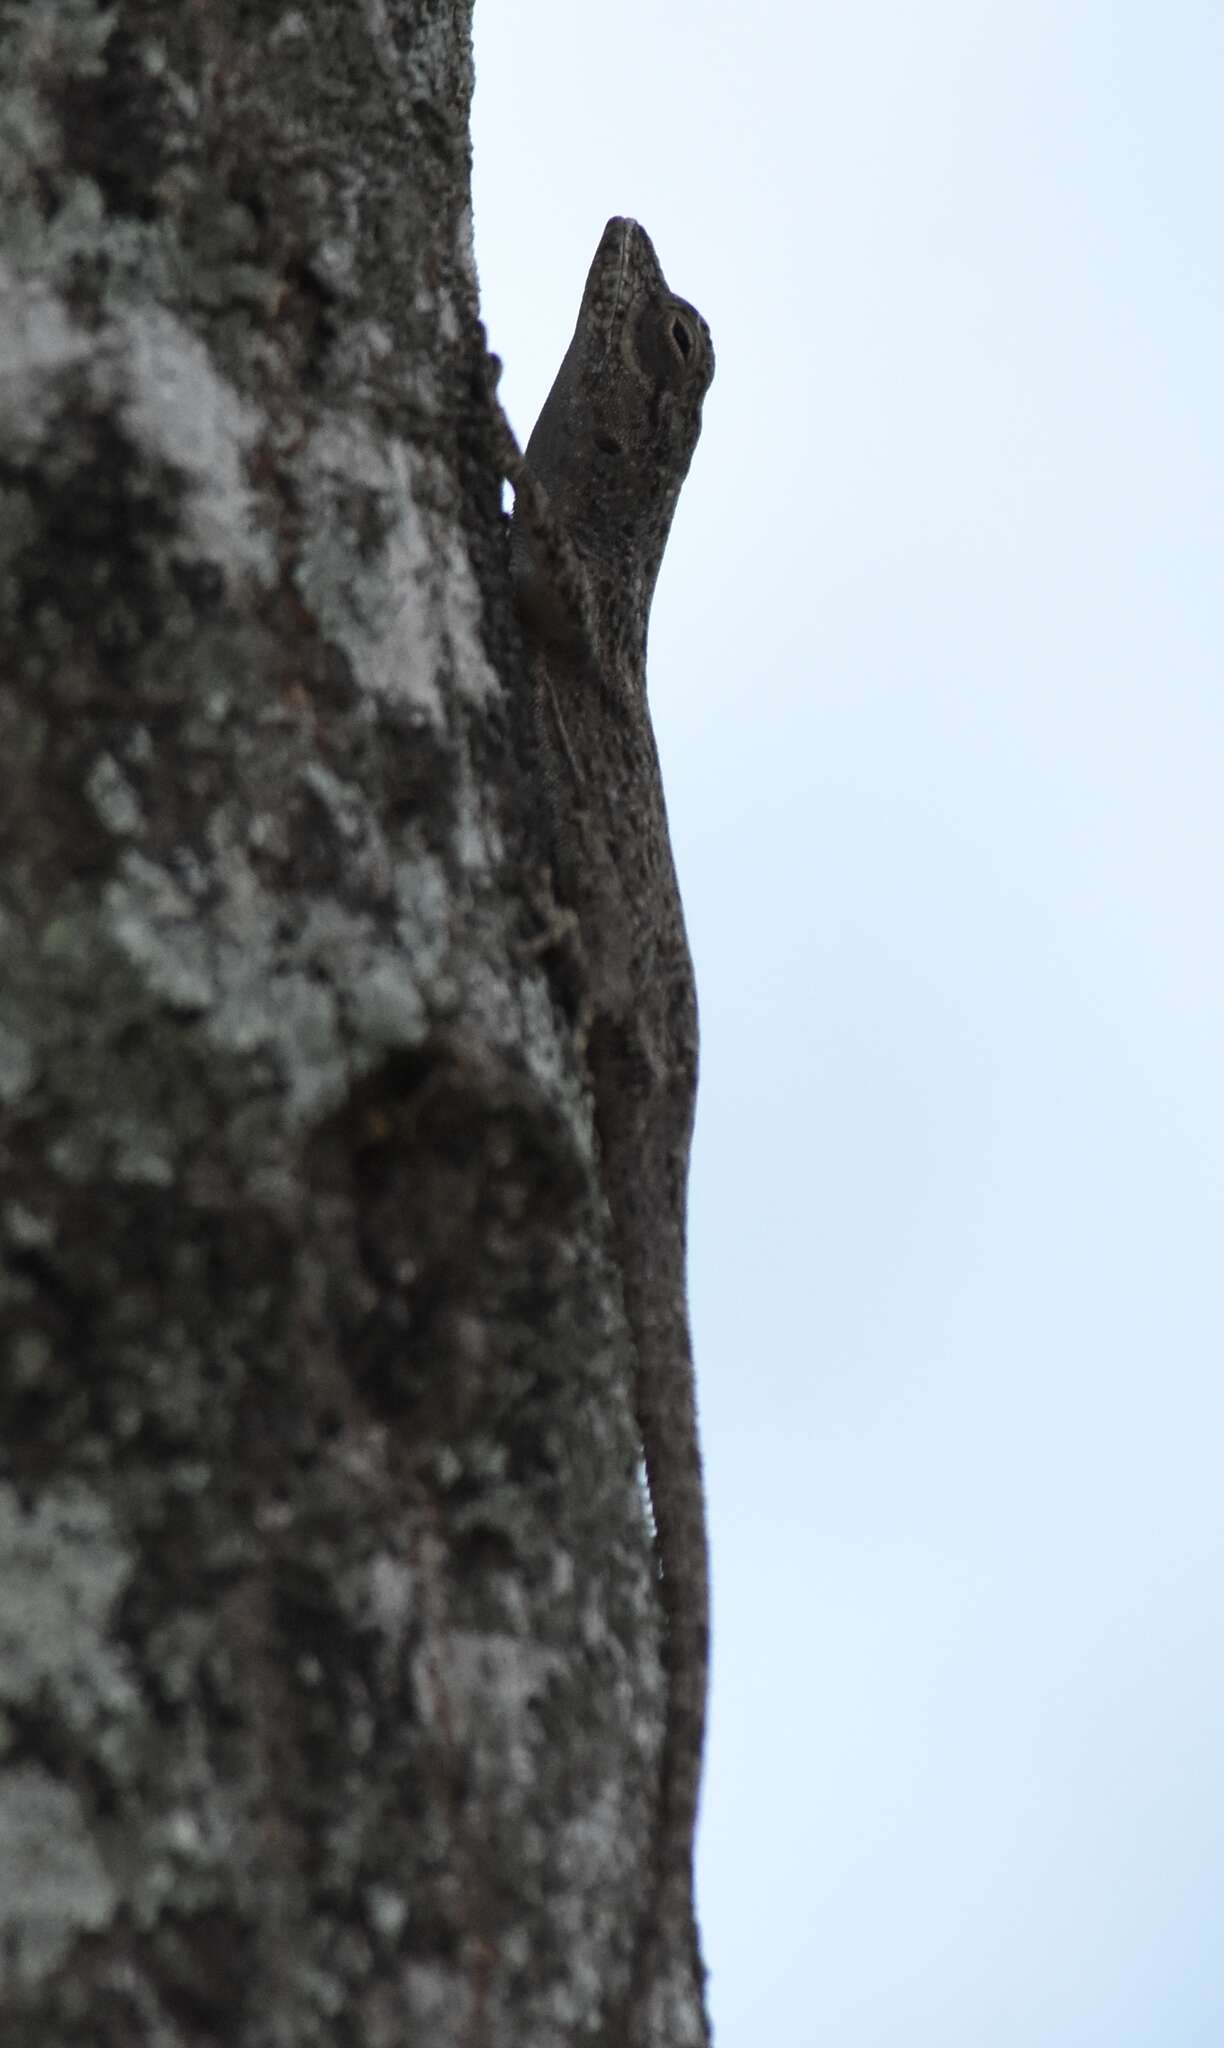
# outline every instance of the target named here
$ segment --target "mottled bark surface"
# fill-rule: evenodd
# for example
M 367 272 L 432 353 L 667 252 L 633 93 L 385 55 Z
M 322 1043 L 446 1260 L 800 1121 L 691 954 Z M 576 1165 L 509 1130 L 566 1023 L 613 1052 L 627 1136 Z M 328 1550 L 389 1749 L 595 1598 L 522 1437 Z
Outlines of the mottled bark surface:
M 662 1703 L 650 1550 L 637 1480 L 625 1337 L 562 982 L 545 947 L 511 706 L 517 666 L 468 219 L 469 22 L 464 0 L 307 0 L 279 9 L 226 0 L 34 0 L 0 9 L 0 1979 L 0 2034 L 29 2048 L 313 2048 L 545 2048 L 588 2039 L 624 1982 L 644 1875 Z

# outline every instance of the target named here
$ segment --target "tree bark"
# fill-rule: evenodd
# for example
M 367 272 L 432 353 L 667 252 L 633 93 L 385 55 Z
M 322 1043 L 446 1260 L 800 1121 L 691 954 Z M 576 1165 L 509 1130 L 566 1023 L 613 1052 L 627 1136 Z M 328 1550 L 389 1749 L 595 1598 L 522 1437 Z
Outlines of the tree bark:
M 488 367 L 477 311 L 469 210 L 470 25 L 465 0 L 302 0 L 269 10 L 230 0 L 36 0 L 0 10 L 0 2033 L 31 2048 L 450 2048 L 541 2048 L 592 2040 L 624 1992 L 644 1889 L 663 1705 L 652 1553 L 637 1471 L 629 1354 L 577 1054 L 563 938 L 548 930 L 513 709 L 521 659 L 510 605 Z

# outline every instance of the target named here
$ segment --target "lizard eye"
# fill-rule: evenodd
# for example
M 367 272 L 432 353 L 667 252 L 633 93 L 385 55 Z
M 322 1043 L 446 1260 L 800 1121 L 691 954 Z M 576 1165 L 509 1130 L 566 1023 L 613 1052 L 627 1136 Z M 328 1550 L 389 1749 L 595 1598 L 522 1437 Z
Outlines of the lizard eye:
M 670 331 L 673 344 L 682 358 L 687 362 L 695 346 L 695 339 L 689 324 L 677 314 L 673 319 Z

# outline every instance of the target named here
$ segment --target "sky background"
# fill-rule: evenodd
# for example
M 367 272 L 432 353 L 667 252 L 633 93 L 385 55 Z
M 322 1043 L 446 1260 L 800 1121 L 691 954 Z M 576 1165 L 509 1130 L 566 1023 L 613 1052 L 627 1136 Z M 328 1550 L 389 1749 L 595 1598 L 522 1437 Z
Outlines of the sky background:
M 1220 2048 L 1224 2040 L 1224 1213 L 1222 668 L 1224 7 L 1120 0 L 843 0 L 837 5 L 477 0 L 474 224 L 484 309 L 511 419 L 525 440 L 570 337 L 587 268 L 607 216 L 628 212 L 651 231 L 670 282 L 710 319 L 719 364 L 654 606 L 650 687 L 702 1003 L 703 1073 L 691 1198 L 691 1285 L 714 1543 L 715 1673 L 699 1873 L 719 2048 Z

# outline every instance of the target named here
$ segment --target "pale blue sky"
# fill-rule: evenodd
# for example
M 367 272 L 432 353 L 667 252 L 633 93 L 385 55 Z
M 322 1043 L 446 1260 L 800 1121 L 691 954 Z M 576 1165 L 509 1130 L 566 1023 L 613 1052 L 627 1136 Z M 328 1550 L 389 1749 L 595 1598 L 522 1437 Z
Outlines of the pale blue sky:
M 1224 2041 L 1224 945 L 1221 196 L 1224 192 L 1224 9 L 1216 5 L 860 0 L 838 6 L 478 0 L 475 203 L 485 313 L 514 423 L 525 437 L 569 338 L 586 269 L 606 217 L 630 212 L 652 232 L 671 283 L 711 320 L 719 368 L 654 608 L 651 689 L 702 1001 L 703 1082 L 692 1196 L 692 1288 L 715 1548 L 716 1674 L 700 1868 L 712 2009 L 721 2048 L 1219 2048 Z

